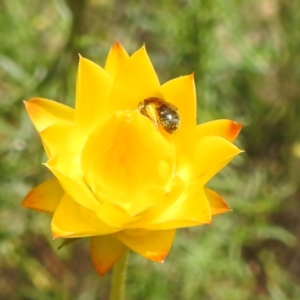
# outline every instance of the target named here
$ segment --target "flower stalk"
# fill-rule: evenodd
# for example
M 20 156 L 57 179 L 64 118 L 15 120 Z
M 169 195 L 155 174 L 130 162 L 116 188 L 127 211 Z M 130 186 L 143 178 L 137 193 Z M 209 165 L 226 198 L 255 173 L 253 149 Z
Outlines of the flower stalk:
M 115 265 L 113 268 L 111 283 L 110 298 L 108 299 L 113 300 L 124 300 L 125 291 L 126 285 L 126 281 L 127 269 L 129 252 L 127 250 L 126 252 L 122 257 Z

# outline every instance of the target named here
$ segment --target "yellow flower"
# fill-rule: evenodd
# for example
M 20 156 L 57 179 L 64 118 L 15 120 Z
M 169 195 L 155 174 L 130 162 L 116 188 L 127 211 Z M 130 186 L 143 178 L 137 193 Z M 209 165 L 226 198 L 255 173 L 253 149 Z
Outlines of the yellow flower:
M 42 140 L 48 160 L 44 165 L 54 174 L 53 178 L 44 182 L 35 188 L 26 196 L 23 205 L 29 208 L 48 213 L 53 214 L 51 226 L 54 238 L 78 238 L 91 237 L 91 257 L 98 274 L 102 275 L 109 270 L 128 248 L 151 260 L 162 262 L 170 249 L 177 229 L 211 223 L 212 215 L 229 211 L 228 206 L 220 196 L 213 191 L 205 187 L 206 183 L 241 151 L 231 143 L 242 128 L 240 124 L 227 120 L 218 120 L 199 125 L 196 124 L 196 99 L 193 74 L 177 78 L 161 85 L 146 52 L 144 46 L 130 57 L 119 44 L 115 43 L 109 53 L 104 69 L 80 56 L 76 88 L 76 105 L 74 109 L 47 99 L 35 98 L 25 102 L 27 111 Z

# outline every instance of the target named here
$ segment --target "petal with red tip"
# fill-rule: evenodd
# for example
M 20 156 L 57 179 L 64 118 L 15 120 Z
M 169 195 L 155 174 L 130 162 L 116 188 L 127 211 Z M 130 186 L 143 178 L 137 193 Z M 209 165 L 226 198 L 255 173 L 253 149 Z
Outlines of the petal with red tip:
M 74 121 L 74 116 L 75 114 L 74 109 L 54 101 L 46 99 L 40 98 L 34 98 L 27 101 L 24 101 L 26 109 L 34 125 L 39 132 L 50 126 L 54 124 L 72 124 Z
M 76 115 L 75 119 L 79 134 L 84 138 L 94 126 L 105 120 L 108 116 L 108 108 L 109 104 L 108 100 L 112 85 L 112 80 L 108 73 L 98 65 L 87 59 L 80 57 L 79 65 L 77 74 L 76 89 Z
M 209 136 L 209 135 L 222 137 L 231 142 L 235 140 L 239 133 L 243 125 L 240 123 L 234 121 L 222 119 L 223 120 L 216 120 L 201 124 L 197 126 L 197 138 L 199 138 L 205 136 Z
M 232 211 L 231 210 L 228 205 L 224 200 L 222 197 L 212 190 L 206 187 L 204 187 L 204 191 L 207 197 L 211 211 L 211 214 L 214 215 L 224 213 L 230 211 Z
M 102 276 L 112 268 L 115 263 L 119 260 L 128 248 L 113 235 L 105 235 L 99 236 L 91 237 L 91 256 L 93 264 L 98 274 Z
M 126 63 L 128 61 L 129 57 L 126 51 L 119 43 L 115 42 L 113 46 L 111 48 L 106 61 L 105 68 L 105 69 L 112 79 L 114 81 L 121 69 Z
M 22 206 L 32 209 L 47 213 L 54 213 L 61 199 L 64 194 L 64 192 L 56 178 L 52 178 L 40 184 L 30 191 L 22 202 Z
M 136 110 L 140 102 L 149 97 L 157 97 L 161 98 L 160 85 L 155 71 L 144 47 L 133 54 L 118 74 L 115 80 L 110 97 L 110 103 L 112 112 L 126 110 Z
M 114 235 L 129 248 L 146 258 L 158 262 L 163 262 L 169 251 L 172 245 L 175 235 L 176 231 L 175 229 L 169 230 L 148 231 L 146 230 L 133 229 L 119 232 Z
M 205 136 L 198 141 L 192 150 L 185 153 L 185 157 L 183 156 L 179 159 L 178 164 L 178 171 L 180 175 L 188 181 L 196 179 L 199 179 L 199 184 L 203 186 L 217 173 L 223 168 L 236 156 L 243 151 L 242 151 L 232 144 L 223 138 L 215 136 Z

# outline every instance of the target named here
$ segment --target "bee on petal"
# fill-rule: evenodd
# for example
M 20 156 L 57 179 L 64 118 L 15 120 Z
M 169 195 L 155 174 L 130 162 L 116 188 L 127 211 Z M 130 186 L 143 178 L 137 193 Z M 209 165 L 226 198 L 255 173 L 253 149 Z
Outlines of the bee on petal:
M 159 98 L 155 97 L 151 97 L 144 100 L 139 104 L 138 108 L 139 112 L 149 118 L 155 125 L 158 128 L 160 125 L 167 133 L 171 134 L 175 132 L 179 129 L 181 120 L 178 111 L 177 107 Z

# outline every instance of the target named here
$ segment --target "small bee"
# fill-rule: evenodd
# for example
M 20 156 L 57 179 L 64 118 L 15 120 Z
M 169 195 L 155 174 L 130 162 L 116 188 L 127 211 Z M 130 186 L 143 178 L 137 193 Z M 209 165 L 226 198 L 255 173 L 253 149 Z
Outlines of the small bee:
M 138 109 L 140 113 L 146 116 L 154 123 L 157 128 L 161 125 L 164 130 L 168 133 L 171 134 L 175 132 L 179 129 L 180 123 L 180 117 L 177 108 L 173 105 L 162 100 L 162 99 L 155 97 L 151 97 L 146 99 L 139 104 Z

